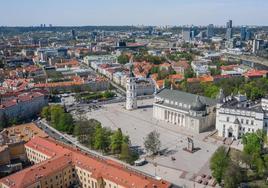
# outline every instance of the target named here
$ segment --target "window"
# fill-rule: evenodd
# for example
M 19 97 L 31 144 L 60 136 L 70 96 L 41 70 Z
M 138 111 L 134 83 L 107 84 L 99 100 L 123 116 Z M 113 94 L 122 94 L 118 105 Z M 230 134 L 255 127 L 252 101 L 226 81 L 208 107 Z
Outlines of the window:
M 228 116 L 226 120 L 228 123 L 230 119 L 229 118 Z
M 249 120 L 246 120 L 246 124 L 249 124 Z
M 244 123 L 244 119 L 241 119 L 241 123 L 243 124 Z
M 254 121 L 252 119 L 251 121 L 251 125 L 254 125 Z

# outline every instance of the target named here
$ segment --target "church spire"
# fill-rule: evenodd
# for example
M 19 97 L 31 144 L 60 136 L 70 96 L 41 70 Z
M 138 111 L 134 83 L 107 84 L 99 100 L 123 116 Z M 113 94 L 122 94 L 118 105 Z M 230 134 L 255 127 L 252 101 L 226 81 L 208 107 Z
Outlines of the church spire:
M 224 92 L 223 94 L 223 89 L 221 88 L 217 96 L 217 100 L 220 102 L 223 102 L 223 100 L 225 97 Z
M 134 67 L 133 62 L 133 56 L 131 56 L 129 62 L 130 67 L 129 70 L 129 75 L 130 79 L 131 77 L 135 77 L 133 71 L 133 65 Z

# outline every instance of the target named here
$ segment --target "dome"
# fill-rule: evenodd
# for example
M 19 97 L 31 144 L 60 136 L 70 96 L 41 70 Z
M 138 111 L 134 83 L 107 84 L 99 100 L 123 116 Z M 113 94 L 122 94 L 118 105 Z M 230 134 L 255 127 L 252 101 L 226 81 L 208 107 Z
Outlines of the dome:
M 201 101 L 199 96 L 197 96 L 196 101 L 192 104 L 190 109 L 194 111 L 206 111 L 206 104 L 205 104 Z

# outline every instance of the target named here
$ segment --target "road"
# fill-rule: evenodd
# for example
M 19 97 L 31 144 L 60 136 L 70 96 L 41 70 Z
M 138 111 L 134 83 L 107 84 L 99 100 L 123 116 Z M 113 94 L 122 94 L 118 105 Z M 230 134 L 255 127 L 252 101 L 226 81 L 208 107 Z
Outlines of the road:
M 237 59 L 241 60 L 248 61 L 258 64 L 266 66 L 268 66 L 268 60 L 263 58 L 254 56 L 242 55 L 238 55 L 224 54 L 228 57 Z

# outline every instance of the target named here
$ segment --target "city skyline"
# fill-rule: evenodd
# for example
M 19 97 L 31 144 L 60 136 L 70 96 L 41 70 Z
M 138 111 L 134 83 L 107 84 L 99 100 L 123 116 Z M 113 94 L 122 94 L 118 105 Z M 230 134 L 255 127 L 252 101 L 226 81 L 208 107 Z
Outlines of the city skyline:
M 0 13 L 0 25 L 5 26 L 36 26 L 42 24 L 62 26 L 75 26 L 98 25 L 159 25 L 163 26 L 168 25 L 207 25 L 211 23 L 215 25 L 225 25 L 226 21 L 230 19 L 234 20 L 234 26 L 239 25 L 267 25 L 268 15 L 262 14 L 268 9 L 268 2 L 263 0 L 251 1 L 253 0 L 239 0 L 235 1 L 227 0 L 222 1 L 216 0 L 205 0 L 201 2 L 197 0 L 177 0 L 157 1 L 149 0 L 145 1 L 139 0 L 135 1 L 129 1 L 117 0 L 113 1 L 103 0 L 97 2 L 82 0 L 68 2 L 61 0 L 56 1 L 48 0 L 44 2 L 37 2 L 33 0 L 27 0 L 23 2 L 16 0 L 9 0 L 11 1 L 1 3 L 2 9 Z

